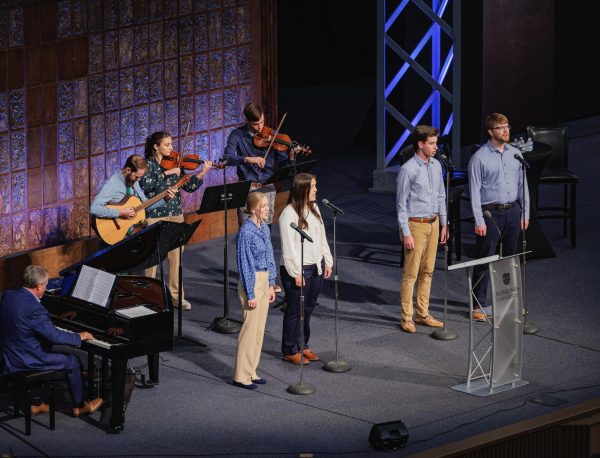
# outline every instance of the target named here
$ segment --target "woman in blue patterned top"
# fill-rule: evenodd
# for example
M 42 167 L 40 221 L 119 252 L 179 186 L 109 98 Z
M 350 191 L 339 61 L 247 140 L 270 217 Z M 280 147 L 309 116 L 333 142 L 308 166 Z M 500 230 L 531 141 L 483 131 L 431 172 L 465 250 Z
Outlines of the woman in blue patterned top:
M 173 149 L 170 133 L 159 131 L 147 137 L 145 148 L 145 157 L 148 163 L 148 170 L 140 180 L 140 184 L 147 198 L 151 198 L 176 184 L 184 172 L 181 168 L 175 167 L 166 171 L 159 165 L 163 157 L 168 157 Z M 158 208 L 150 208 L 146 211 L 148 224 L 164 221 L 183 223 L 184 219 L 180 196 L 177 192 L 174 197 Z M 178 306 L 179 290 L 179 273 L 178 268 L 180 261 L 180 252 L 178 248 L 169 252 L 167 258 L 169 266 L 168 281 L 168 286 L 174 306 Z M 202 185 L 202 179 L 212 167 L 212 162 L 205 160 L 202 172 L 190 177 L 189 181 L 180 188 L 188 192 L 197 191 Z M 182 310 L 189 310 L 192 306 L 184 297 L 183 289 L 181 290 Z M 157 266 L 145 270 L 145 276 L 155 278 Z
M 276 278 L 276 269 L 270 235 L 269 227 L 265 223 L 269 215 L 269 202 L 267 196 L 259 192 L 255 192 L 248 195 L 245 211 L 250 215 L 240 228 L 237 237 L 237 261 L 240 278 L 238 286 L 238 292 L 243 311 L 244 322 L 239 335 L 233 385 L 248 389 L 256 389 L 259 384 L 265 384 L 266 380 L 258 376 L 256 371 L 259 363 L 269 305 L 275 298 L 274 286 Z

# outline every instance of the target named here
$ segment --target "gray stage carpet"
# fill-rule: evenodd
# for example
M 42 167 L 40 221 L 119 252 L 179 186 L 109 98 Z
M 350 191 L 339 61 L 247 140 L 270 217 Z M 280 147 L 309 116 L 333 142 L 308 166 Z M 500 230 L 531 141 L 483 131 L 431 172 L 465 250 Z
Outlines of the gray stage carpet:
M 351 363 L 351 371 L 338 375 L 323 371 L 321 362 L 306 365 L 303 379 L 316 387 L 316 395 L 296 396 L 286 392 L 286 388 L 300 379 L 299 367 L 280 361 L 282 315 L 281 302 L 270 310 L 259 373 L 269 382 L 252 393 L 231 385 L 237 335 L 225 335 L 206 330 L 214 318 L 223 314 L 223 239 L 187 247 L 184 254 L 185 289 L 193 310 L 184 312 L 183 333 L 207 343 L 208 350 L 179 340 L 172 352 L 161 354 L 161 384 L 153 389 L 135 389 L 127 411 L 125 429 L 120 435 L 108 435 L 95 424 L 99 413 L 84 421 L 68 416 L 66 403 L 58 415 L 56 431 L 46 429 L 47 417 L 36 417 L 32 437 L 23 436 L 23 419 L 11 419 L 0 422 L 0 453 L 12 449 L 18 457 L 29 456 L 296 456 L 304 451 L 319 456 L 380 456 L 384 453 L 371 448 L 367 438 L 374 423 L 402 420 L 410 432 L 409 444 L 392 455 L 403 456 L 582 402 L 600 396 L 600 357 L 597 261 L 600 257 L 597 233 L 598 174 L 600 167 L 600 135 L 589 130 L 598 120 L 573 124 L 570 165 L 581 178 L 578 188 L 578 247 L 572 250 L 559 222 L 544 219 L 542 226 L 556 252 L 556 257 L 528 262 L 528 301 L 531 320 L 542 329 L 537 335 L 524 335 L 523 378 L 530 383 L 520 388 L 483 398 L 460 393 L 449 388 L 466 380 L 468 335 L 466 278 L 464 272 L 449 273 L 449 328 L 459 333 L 459 339 L 445 342 L 430 338 L 430 329 L 418 325 L 416 335 L 400 331 L 399 285 L 401 270 L 394 195 L 368 193 L 375 153 L 355 149 L 340 128 L 330 135 L 326 110 L 317 111 L 310 123 L 322 127 L 309 138 L 310 126 L 290 117 L 288 129 L 312 145 L 319 162 L 317 169 L 319 198 L 328 198 L 347 212 L 338 219 L 340 357 Z M 312 323 L 312 347 L 326 362 L 335 358 L 333 281 L 326 281 Z M 344 107 L 344 92 L 336 88 L 306 88 L 305 97 L 336 93 L 339 103 L 337 125 L 356 131 L 370 102 L 365 84 L 358 82 L 350 90 L 357 94 L 358 114 Z M 434 316 L 441 318 L 443 301 L 443 253 L 440 249 L 432 288 L 431 309 Z M 231 317 L 242 317 L 235 292 L 237 281 L 233 237 L 229 248 Z M 544 392 L 567 402 L 557 407 L 546 407 L 530 401 Z M 472 244 L 472 225 L 464 223 L 464 244 Z M 330 212 L 322 208 L 330 238 L 333 230 Z M 544 188 L 541 201 L 561 196 Z M 7 413 L 7 396 L 0 397 L 3 416 Z M 274 225 L 273 238 L 278 253 L 278 227 Z M 289 94 L 284 92 L 281 107 L 285 112 Z M 143 365 L 142 359 L 132 361 L 132 366 Z

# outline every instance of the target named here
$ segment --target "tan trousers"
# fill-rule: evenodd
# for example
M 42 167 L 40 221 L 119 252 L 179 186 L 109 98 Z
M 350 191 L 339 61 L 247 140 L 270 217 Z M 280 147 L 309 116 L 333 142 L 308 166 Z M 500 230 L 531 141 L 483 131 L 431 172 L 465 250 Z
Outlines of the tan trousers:
M 179 248 L 169 252 L 167 256 L 168 266 L 168 277 L 167 286 L 170 292 L 175 307 L 178 303 L 179 271 L 180 253 Z M 178 215 L 176 216 L 171 216 L 156 218 L 147 218 L 148 226 L 159 221 L 164 221 L 184 223 L 184 215 Z M 155 266 L 145 270 L 144 275 L 148 277 L 156 278 L 157 266 Z M 182 302 L 185 297 L 182 284 Z M 182 246 L 181 253 L 184 251 Z
M 234 381 L 244 384 L 251 384 L 253 379 L 259 378 L 256 371 L 260 360 L 261 353 L 266 323 L 269 307 L 269 273 L 265 271 L 256 273 L 255 288 L 254 288 L 257 305 L 255 309 L 249 309 L 248 304 L 247 297 L 242 284 L 238 284 L 238 293 L 242 307 L 244 321 L 239 335 L 234 376 Z
M 409 228 L 415 242 L 415 248 L 411 250 L 404 250 L 405 257 L 401 285 L 401 296 L 402 318 L 410 322 L 413 318 L 413 295 L 415 282 L 417 282 L 417 293 L 416 312 L 419 317 L 424 317 L 428 316 L 429 301 L 432 276 L 435 266 L 435 262 L 439 237 L 439 217 L 433 224 L 425 223 L 409 222 Z

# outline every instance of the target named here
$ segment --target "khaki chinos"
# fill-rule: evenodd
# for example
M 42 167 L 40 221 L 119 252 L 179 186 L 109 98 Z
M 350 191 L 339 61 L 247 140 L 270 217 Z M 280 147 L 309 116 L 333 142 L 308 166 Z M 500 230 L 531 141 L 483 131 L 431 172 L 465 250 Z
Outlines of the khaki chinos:
M 256 271 L 254 291 L 257 302 L 257 307 L 251 310 L 248 306 L 248 299 L 241 281 L 238 285 L 238 294 L 242 308 L 244 321 L 239 335 L 234 376 L 234 381 L 246 385 L 259 378 L 256 371 L 259 364 L 264 336 L 266 323 L 269 307 L 269 271 Z
M 413 321 L 413 295 L 415 283 L 417 281 L 417 293 L 416 308 L 417 316 L 424 318 L 429 315 L 429 307 L 430 291 L 436 256 L 439 237 L 439 218 L 435 218 L 434 222 L 430 223 L 424 222 L 413 222 L 409 220 L 409 228 L 415 244 L 415 248 L 411 250 L 405 250 L 405 256 L 401 286 L 402 320 Z
M 168 280 L 167 285 L 172 298 L 174 307 L 178 307 L 179 289 L 179 274 L 180 252 L 179 248 L 169 251 L 167 256 L 168 266 Z M 175 216 L 169 216 L 154 218 L 147 218 L 148 226 L 159 221 L 164 221 L 182 223 L 184 222 L 184 215 L 177 215 Z M 148 277 L 155 278 L 158 265 L 144 270 L 144 275 Z M 182 284 L 181 296 L 182 294 L 181 301 L 185 299 L 184 291 Z M 183 253 L 183 247 L 181 247 L 181 253 Z

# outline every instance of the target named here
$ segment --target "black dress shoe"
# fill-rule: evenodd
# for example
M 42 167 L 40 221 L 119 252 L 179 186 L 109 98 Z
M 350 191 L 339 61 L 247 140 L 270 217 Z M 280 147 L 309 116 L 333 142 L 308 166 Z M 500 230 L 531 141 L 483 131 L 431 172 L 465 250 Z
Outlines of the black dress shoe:
M 233 385 L 238 387 L 246 389 L 251 390 L 257 389 L 258 387 L 255 383 L 245 384 L 239 382 L 233 381 Z
M 267 384 L 267 380 L 263 378 L 260 378 L 256 379 L 252 379 L 252 382 L 255 384 L 262 385 Z

